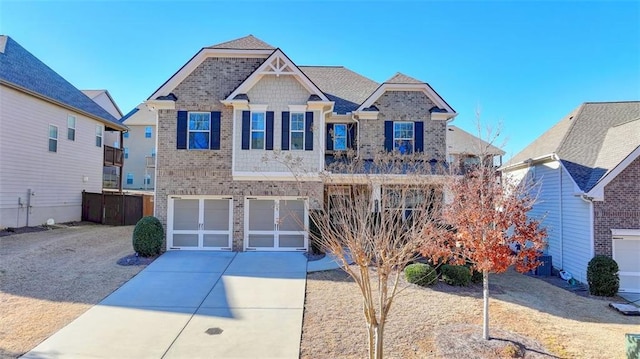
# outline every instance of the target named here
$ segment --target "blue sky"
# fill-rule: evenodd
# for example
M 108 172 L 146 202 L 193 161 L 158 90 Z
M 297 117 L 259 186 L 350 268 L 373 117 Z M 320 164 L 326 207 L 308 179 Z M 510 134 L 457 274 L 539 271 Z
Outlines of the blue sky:
M 506 141 L 507 158 L 518 152 L 582 102 L 640 100 L 640 2 L 515 1 L 431 2 L 331 1 L 319 2 L 180 2 L 12 1 L 0 0 L 0 33 L 10 36 L 77 87 L 81 89 L 108 89 L 124 114 L 143 101 L 197 52 L 200 48 L 251 34 L 282 50 L 298 65 L 343 65 L 378 82 L 382 82 L 399 71 L 429 83 L 460 115 L 452 123 L 475 134 L 475 110 L 480 108 L 482 123 L 492 125 L 502 123 L 501 139 Z

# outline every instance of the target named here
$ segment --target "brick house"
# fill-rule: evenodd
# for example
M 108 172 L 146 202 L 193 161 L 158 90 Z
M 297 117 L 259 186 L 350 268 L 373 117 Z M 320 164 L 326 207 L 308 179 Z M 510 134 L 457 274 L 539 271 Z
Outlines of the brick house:
M 640 101 L 620 102 L 584 103 L 510 160 L 503 168 L 504 174 L 518 178 L 529 176 L 540 183 L 539 200 L 531 212 L 532 217 L 542 218 L 549 232 L 548 254 L 552 256 L 553 268 L 567 270 L 579 281 L 586 282 L 587 263 L 594 255 L 607 255 L 616 260 L 620 268 L 620 291 L 640 292 Z
M 315 175 L 324 170 L 329 157 L 337 151 L 352 149 L 364 158 L 371 158 L 376 152 L 393 150 L 428 153 L 434 161 L 447 161 L 446 124 L 458 114 L 427 84 L 399 73 L 381 85 L 341 66 L 298 66 L 279 50 L 250 35 L 239 39 L 203 48 L 148 98 L 144 105 L 157 115 L 155 213 L 167 229 L 167 249 L 258 250 L 308 250 L 308 211 L 323 205 L 323 194 L 330 189 Z M 273 152 L 295 156 L 309 177 L 300 183 L 286 165 L 269 157 Z

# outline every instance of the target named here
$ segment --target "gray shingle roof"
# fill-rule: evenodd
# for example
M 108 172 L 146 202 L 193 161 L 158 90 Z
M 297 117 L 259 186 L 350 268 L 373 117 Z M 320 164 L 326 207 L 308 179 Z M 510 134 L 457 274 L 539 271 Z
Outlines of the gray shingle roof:
M 479 155 L 483 154 L 492 155 L 504 155 L 505 153 L 503 150 L 453 125 L 448 125 L 446 134 L 447 152 L 454 154 L 470 154 Z
M 75 87 L 8 36 L 0 36 L 5 42 L 4 51 L 0 52 L 0 80 L 14 85 L 78 110 L 92 115 L 108 123 L 115 124 L 117 128 L 123 128 L 117 119 Z
M 637 130 L 637 121 L 640 117 L 640 101 L 630 101 L 628 102 L 589 102 L 583 104 L 524 149 L 510 160 L 507 165 L 519 163 L 528 159 L 555 153 L 581 189 L 586 192 L 592 188 L 600 178 L 626 157 L 632 150 L 640 144 L 640 135 L 632 135 L 627 131 Z
M 344 114 L 354 111 L 378 88 L 379 84 L 342 66 L 299 66 L 299 68 L 330 100 L 335 102 L 334 109 L 335 113 Z
M 275 50 L 275 47 L 272 46 L 261 40 L 257 38 L 252 35 L 248 35 L 248 36 L 225 42 L 209 46 L 206 48 L 217 49 L 224 49 L 247 50 Z
M 424 84 L 424 82 L 411 77 L 406 75 L 399 72 L 397 72 L 394 76 L 384 82 L 386 83 L 401 84 Z

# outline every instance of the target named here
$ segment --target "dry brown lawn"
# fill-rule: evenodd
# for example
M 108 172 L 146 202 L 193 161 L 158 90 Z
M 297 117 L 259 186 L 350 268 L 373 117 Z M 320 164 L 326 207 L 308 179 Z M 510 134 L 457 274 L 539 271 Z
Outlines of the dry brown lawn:
M 122 266 L 115 264 L 118 259 L 133 252 L 131 238 L 133 226 L 115 227 L 86 224 L 41 232 L 18 234 L 0 238 L 0 358 L 12 358 L 23 354 L 89 309 L 140 271 L 144 266 Z
M 495 351 L 481 340 L 482 301 L 481 286 L 477 285 L 470 288 L 459 288 L 440 283 L 431 288 L 424 288 L 403 282 L 404 290 L 398 295 L 385 330 L 385 358 L 494 358 L 505 357 L 504 344 L 509 340 L 527 348 L 527 358 L 625 358 L 624 333 L 640 332 L 640 317 L 626 317 L 608 308 L 609 299 L 582 297 L 538 279 L 511 271 L 504 274 L 491 276 L 490 329 L 493 344 L 498 344 Z M 301 358 L 366 358 L 366 334 L 360 296 L 357 287 L 344 272 L 338 270 L 308 274 L 301 351 Z

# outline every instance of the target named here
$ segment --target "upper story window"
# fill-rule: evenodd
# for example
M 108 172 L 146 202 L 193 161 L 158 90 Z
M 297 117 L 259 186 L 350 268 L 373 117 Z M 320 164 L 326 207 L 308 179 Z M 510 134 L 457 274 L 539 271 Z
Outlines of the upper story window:
M 305 136 L 305 113 L 290 113 L 290 149 L 295 150 L 304 150 Z
M 124 138 L 129 138 L 129 132 L 124 132 L 123 135 Z
M 74 116 L 69 115 L 67 121 L 67 136 L 68 140 L 75 141 L 76 123 L 76 117 Z
M 393 148 L 398 151 L 402 154 L 408 154 L 413 153 L 414 149 L 414 122 L 393 122 Z
M 129 158 L 129 149 L 128 147 L 124 147 L 124 158 L 127 159 Z
M 337 151 L 342 150 L 347 150 L 347 124 L 334 124 L 333 129 L 333 149 Z
M 57 152 L 58 134 L 58 127 L 53 125 L 49 125 L 49 131 L 48 148 L 50 152 Z
M 209 149 L 210 131 L 210 118 L 211 114 L 208 112 L 189 112 L 188 135 L 188 149 Z
M 154 157 L 156 156 L 156 149 L 154 146 L 151 150 L 151 156 Z
M 145 129 L 145 138 L 151 138 L 152 136 L 152 126 L 146 126 Z
M 103 127 L 100 125 L 96 125 L 96 138 L 95 143 L 97 147 L 102 147 L 103 139 Z
M 129 185 L 133 184 L 134 178 L 134 177 L 133 173 L 127 173 L 126 179 L 126 183 Z
M 265 149 L 265 112 L 251 112 L 251 149 Z

